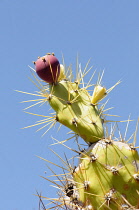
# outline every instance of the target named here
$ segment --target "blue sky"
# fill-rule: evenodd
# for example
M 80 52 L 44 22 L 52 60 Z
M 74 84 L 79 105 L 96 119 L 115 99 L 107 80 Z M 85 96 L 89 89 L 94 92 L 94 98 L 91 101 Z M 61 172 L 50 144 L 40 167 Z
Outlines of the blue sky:
M 68 1 L 60 0 L 49 1 L 45 0 L 39 1 L 35 0 L 22 1 L 24 0 L 0 0 L 0 22 L 1 30 L 0 34 L 1 76 L 0 80 L 1 109 L 0 113 L 1 117 L 0 148 L 0 164 L 1 168 L 0 177 L 1 182 L 0 193 L 1 203 L 0 208 L 4 210 L 38 210 L 38 199 L 34 195 L 37 190 L 47 196 L 54 197 L 55 193 L 53 187 L 48 187 L 48 183 L 40 177 L 47 169 L 44 162 L 35 156 L 37 155 L 57 162 L 57 158 L 48 150 L 48 146 L 52 143 L 51 136 L 60 140 L 63 139 L 63 131 L 66 133 L 64 128 L 58 133 L 53 129 L 42 138 L 42 132 L 35 132 L 37 128 L 21 129 L 25 126 L 29 125 L 40 119 L 36 116 L 27 115 L 22 111 L 26 106 L 26 104 L 18 103 L 24 100 L 31 99 L 31 97 L 14 91 L 19 90 L 31 92 L 35 91 L 36 87 L 32 84 L 28 78 L 31 74 L 28 65 L 33 66 L 32 61 L 48 52 L 54 52 L 62 63 L 62 52 L 64 55 L 67 66 L 72 62 L 74 70 L 77 52 L 79 55 L 80 62 L 84 65 L 91 57 L 91 63 L 98 72 L 105 70 L 103 85 L 109 88 L 121 78 L 122 82 L 109 96 L 109 107 L 115 107 L 111 113 L 121 115 L 120 120 L 126 120 L 131 113 L 131 118 L 136 120 L 130 124 L 129 136 L 134 130 L 136 122 L 139 115 L 139 102 L 138 98 L 139 82 L 139 9 L 139 0 L 112 0 L 99 1 L 91 0 L 72 0 Z M 45 105 L 42 107 L 35 107 L 29 111 L 41 114 L 47 114 L 49 108 Z M 61 155 L 65 152 L 71 157 L 71 152 L 58 146 L 52 149 L 58 152 L 61 149 Z M 123 133 L 125 124 L 120 126 Z

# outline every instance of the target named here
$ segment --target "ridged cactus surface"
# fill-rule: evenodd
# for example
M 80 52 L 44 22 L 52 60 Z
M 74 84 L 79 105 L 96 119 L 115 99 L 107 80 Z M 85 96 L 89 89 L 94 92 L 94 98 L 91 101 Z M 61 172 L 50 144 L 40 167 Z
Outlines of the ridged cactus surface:
M 87 142 L 95 142 L 103 138 L 104 134 L 101 117 L 98 109 L 97 106 L 91 103 L 91 97 L 86 89 L 82 88 L 79 88 L 78 83 L 76 82 L 72 82 L 65 80 L 61 80 L 63 81 L 58 82 L 55 84 L 50 85 L 50 90 L 51 94 L 49 97 L 49 103 L 52 108 L 56 111 L 57 121 L 66 126 L 72 130 Z
M 85 153 L 80 156 L 80 162 L 73 175 L 74 180 L 79 193 L 79 199 L 82 203 L 82 206 L 87 208 L 88 206 L 92 206 L 92 209 L 109 209 L 107 208 L 114 209 L 120 209 L 129 203 L 139 209 L 139 172 L 138 174 L 139 168 L 139 157 L 138 153 L 135 148 L 123 142 L 105 139 L 91 145 Z

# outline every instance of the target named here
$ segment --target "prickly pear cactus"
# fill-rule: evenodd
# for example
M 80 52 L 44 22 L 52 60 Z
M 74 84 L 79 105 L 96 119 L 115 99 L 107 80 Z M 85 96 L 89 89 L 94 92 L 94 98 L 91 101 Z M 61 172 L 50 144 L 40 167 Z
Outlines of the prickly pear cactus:
M 37 75 L 43 80 L 43 85 L 38 78 L 36 79 L 39 85 L 40 91 L 34 95 L 43 97 L 43 99 L 38 99 L 39 102 L 35 104 L 48 102 L 55 112 L 52 122 L 52 126 L 57 122 L 71 129 L 77 136 L 82 138 L 87 144 L 87 149 L 81 151 L 77 151 L 73 148 L 69 149 L 79 154 L 78 159 L 79 161 L 77 167 L 71 165 L 66 158 L 68 175 L 58 175 L 54 174 L 62 184 L 62 187 L 54 181 L 47 179 L 59 188 L 59 198 L 52 199 L 48 199 L 54 206 L 47 209 L 92 210 L 105 209 L 119 210 L 122 209 L 135 209 L 139 208 L 139 155 L 134 144 L 130 145 L 121 138 L 112 139 L 110 135 L 105 133 L 104 130 L 105 122 L 107 122 L 103 116 L 103 110 L 105 106 L 105 102 L 101 107 L 98 106 L 100 102 L 119 82 L 109 89 L 107 90 L 101 84 L 102 77 L 100 77 L 93 89 L 93 94 L 90 94 L 88 90 L 92 85 L 90 84 L 91 80 L 85 86 L 84 77 L 91 68 L 88 69 L 88 63 L 83 71 L 77 67 L 76 79 L 72 81 L 73 76 L 70 68 L 68 68 L 66 73 L 66 67 L 60 63 L 53 53 L 50 53 L 42 57 L 38 57 L 37 61 L 34 62 Z M 50 124 L 51 118 L 47 117 L 46 122 L 46 126 Z M 44 160 L 50 163 L 56 165 L 52 161 Z M 41 202 L 43 197 L 38 195 Z M 40 121 L 34 125 L 41 124 Z M 44 204 L 42 209 L 46 209 Z M 78 147 L 80 150 L 80 146 L 78 142 Z M 32 105 L 27 108 L 33 107 Z

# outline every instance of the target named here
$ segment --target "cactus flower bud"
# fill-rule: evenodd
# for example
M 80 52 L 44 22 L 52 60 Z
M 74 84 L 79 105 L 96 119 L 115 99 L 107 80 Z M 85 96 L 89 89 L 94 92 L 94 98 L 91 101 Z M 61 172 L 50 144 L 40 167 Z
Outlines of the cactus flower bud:
M 58 81 L 60 81 L 66 78 L 65 74 L 65 70 L 63 65 L 61 63 L 60 65 L 60 73 L 58 79 Z
M 43 80 L 49 83 L 53 83 L 57 82 L 60 72 L 60 65 L 58 60 L 54 55 L 50 55 L 48 54 L 42 57 L 39 57 L 35 63 L 36 71 L 37 75 Z
M 94 89 L 94 90 L 91 101 L 92 104 L 95 104 L 99 101 L 107 94 L 106 90 L 107 89 L 99 85 L 96 85 Z

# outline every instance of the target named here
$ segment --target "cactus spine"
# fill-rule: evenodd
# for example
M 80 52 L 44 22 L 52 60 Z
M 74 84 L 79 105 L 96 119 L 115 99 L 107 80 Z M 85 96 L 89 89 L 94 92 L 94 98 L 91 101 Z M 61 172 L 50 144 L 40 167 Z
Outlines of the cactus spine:
M 86 69 L 88 65 L 85 68 L 86 71 L 78 73 L 77 77 L 75 81 L 71 81 L 71 71 L 69 78 L 65 72 L 65 67 L 61 64 L 53 54 L 48 54 L 40 58 L 40 56 L 36 62 L 34 62 L 36 71 L 38 75 L 42 79 L 49 83 L 49 88 L 41 85 L 41 90 L 39 94 L 45 99 L 40 102 L 48 102 L 55 112 L 53 122 L 58 122 L 72 130 L 77 135 L 83 139 L 87 144 L 87 149 L 83 151 L 75 152 L 79 153 L 79 161 L 78 166 L 74 169 L 68 162 L 68 167 L 69 175 L 62 179 L 59 177 L 64 186 L 57 185 L 55 181 L 50 181 L 56 184 L 61 192 L 59 198 L 52 200 L 51 203 L 56 203 L 55 207 L 51 207 L 57 209 L 86 210 L 109 209 L 115 210 L 126 209 L 135 209 L 139 208 L 139 155 L 134 145 L 130 145 L 121 138 L 116 140 L 110 137 L 109 134 L 107 138 L 104 131 L 103 106 L 99 109 L 98 105 L 99 101 L 103 99 L 118 83 L 108 90 L 100 84 L 101 79 L 94 87 L 93 96 L 90 95 L 88 90 L 89 84 L 85 87 L 83 82 L 83 77 L 88 73 Z M 51 121 L 49 117 L 46 121 L 47 122 Z M 83 87 L 80 87 L 81 82 L 83 83 Z

